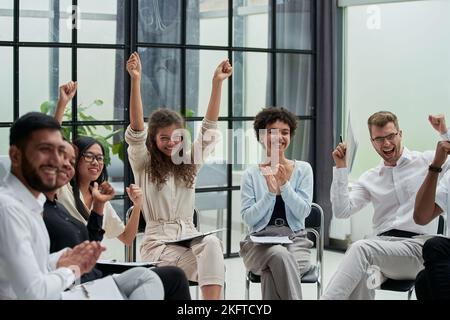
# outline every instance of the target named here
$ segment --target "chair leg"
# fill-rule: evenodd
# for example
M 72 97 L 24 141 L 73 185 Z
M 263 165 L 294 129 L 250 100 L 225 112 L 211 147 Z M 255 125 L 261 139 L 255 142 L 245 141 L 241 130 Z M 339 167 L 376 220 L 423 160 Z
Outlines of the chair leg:
M 250 296 L 249 298 L 250 293 L 249 292 L 250 282 L 248 278 L 246 276 L 246 282 L 245 286 L 246 284 L 245 291 L 245 299 L 248 300 L 249 300 Z
M 318 279 L 317 284 L 317 300 L 320 300 L 321 295 L 322 291 L 322 288 L 321 283 Z
M 408 292 L 407 299 L 410 300 L 411 300 L 412 295 L 414 288 L 413 286 Z

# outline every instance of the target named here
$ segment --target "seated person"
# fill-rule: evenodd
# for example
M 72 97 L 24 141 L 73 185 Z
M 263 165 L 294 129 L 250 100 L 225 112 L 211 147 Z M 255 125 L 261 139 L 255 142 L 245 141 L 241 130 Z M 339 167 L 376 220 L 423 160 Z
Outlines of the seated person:
M 287 236 L 294 242 L 290 244 L 259 244 L 251 241 L 249 235 L 241 243 L 240 253 L 248 270 L 261 276 L 262 299 L 267 300 L 302 299 L 300 276 L 310 269 L 310 249 L 313 243 L 306 237 L 305 224 L 305 218 L 310 214 L 313 190 L 313 172 L 309 163 L 302 161 L 287 159 L 285 153 L 295 132 L 296 126 L 296 119 L 295 115 L 283 108 L 268 107 L 264 109 L 255 116 L 254 127 L 257 139 L 264 145 L 268 159 L 258 166 L 252 166 L 245 171 L 242 181 L 241 194 L 241 215 L 248 227 L 250 235 L 261 236 Z
M 441 171 L 450 151 L 450 141 L 442 141 L 438 143 L 434 159 L 431 164 L 428 172 L 417 194 L 415 204 L 414 217 L 415 222 L 421 225 L 425 225 L 441 214 L 446 212 L 447 216 L 447 222 L 450 221 L 450 196 L 449 192 L 450 184 L 450 173 L 447 173 L 440 181 L 438 187 L 438 178 Z M 443 237 L 435 237 L 426 241 L 422 251 L 424 263 L 424 269 L 419 274 L 417 278 L 415 287 L 416 295 L 419 300 L 426 299 L 450 299 L 450 239 Z M 443 119 L 435 119 L 438 125 L 442 123 Z M 450 235 L 449 229 L 446 236 Z
M 375 299 L 375 289 L 387 279 L 402 280 L 414 279 L 419 271 L 423 268 L 422 249 L 424 238 L 413 238 L 413 236 L 437 233 L 437 224 L 422 226 L 415 223 L 413 219 L 414 200 L 421 183 L 426 175 L 434 156 L 433 152 L 423 152 L 411 151 L 402 145 L 403 135 L 396 116 L 389 111 L 379 111 L 368 118 L 368 127 L 372 146 L 382 159 L 379 165 L 367 171 L 348 189 L 348 170 L 346 166 L 346 144 L 340 143 L 332 154 L 336 166 L 333 170 L 333 181 L 331 187 L 331 198 L 333 213 L 336 218 L 348 218 L 370 203 L 374 206 L 373 226 L 376 236 L 354 242 L 348 249 L 337 270 L 332 277 L 321 299 Z M 446 127 L 434 127 L 443 137 L 447 137 L 449 133 Z M 374 279 L 374 283 L 368 282 L 371 269 L 378 271 L 375 277 L 371 276 L 370 280 Z
M 61 299 L 63 291 L 71 286 L 76 279 L 91 270 L 104 248 L 96 241 L 86 241 L 70 249 L 65 249 L 49 254 L 49 237 L 41 215 L 45 198 L 42 193 L 55 189 L 58 170 L 62 167 L 66 146 L 62 138 L 60 124 L 51 117 L 35 112 L 31 112 L 24 115 L 14 122 L 10 130 L 10 147 L 11 171 L 5 179 L 5 186 L 0 188 L 0 271 L 0 299 Z M 160 279 L 154 272 L 145 268 L 134 268 L 120 275 L 114 275 L 113 279 L 122 295 L 128 299 L 163 299 L 164 289 Z

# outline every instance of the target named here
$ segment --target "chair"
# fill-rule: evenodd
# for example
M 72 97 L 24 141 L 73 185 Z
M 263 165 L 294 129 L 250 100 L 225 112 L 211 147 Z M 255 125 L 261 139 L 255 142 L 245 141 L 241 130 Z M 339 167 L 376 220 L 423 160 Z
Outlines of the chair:
M 388 278 L 385 282 L 382 283 L 379 289 L 382 290 L 394 291 L 399 292 L 407 292 L 407 299 L 411 301 L 412 294 L 414 290 L 415 279 L 411 280 L 396 280 Z M 445 221 L 444 217 L 440 214 L 437 232 L 439 234 L 444 234 L 445 226 Z
M 317 203 L 312 203 L 311 207 L 311 211 L 305 222 L 305 226 L 309 239 L 314 242 L 314 246 L 316 249 L 316 262 L 309 271 L 302 275 L 301 279 L 301 283 L 316 283 L 317 287 L 317 299 L 319 299 L 322 294 L 323 274 L 323 261 L 324 239 L 323 241 L 324 233 L 324 216 L 322 208 Z M 260 283 L 261 279 L 260 275 L 257 275 L 248 270 L 246 278 L 245 299 L 249 301 L 250 289 L 250 282 L 255 283 Z
M 134 262 L 136 258 L 136 251 L 135 245 L 136 241 L 134 240 L 130 246 L 126 246 L 125 249 L 125 255 L 128 263 L 129 262 Z M 146 223 L 142 213 L 142 210 L 140 214 L 140 219 L 138 229 L 138 233 L 143 233 L 145 230 Z M 198 222 L 199 218 L 199 214 L 196 208 L 194 208 L 193 221 L 194 226 L 199 230 L 199 224 Z M 196 291 L 197 300 L 199 296 L 198 282 L 189 280 L 189 286 L 197 286 Z M 133 209 L 132 205 L 127 211 L 126 213 L 127 221 L 128 221 Z M 225 286 L 224 285 L 224 290 L 225 290 Z M 224 297 L 225 295 L 225 291 L 224 292 Z

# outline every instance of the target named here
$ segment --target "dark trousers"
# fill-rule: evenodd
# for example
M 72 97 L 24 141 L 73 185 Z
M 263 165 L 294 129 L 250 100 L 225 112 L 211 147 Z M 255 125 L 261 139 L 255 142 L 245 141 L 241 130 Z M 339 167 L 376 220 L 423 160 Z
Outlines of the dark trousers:
M 441 299 L 450 300 L 450 239 L 441 237 L 435 237 L 426 241 L 423 247 L 423 256 L 425 269 L 424 269 L 417 275 L 415 288 L 417 299 L 420 300 Z

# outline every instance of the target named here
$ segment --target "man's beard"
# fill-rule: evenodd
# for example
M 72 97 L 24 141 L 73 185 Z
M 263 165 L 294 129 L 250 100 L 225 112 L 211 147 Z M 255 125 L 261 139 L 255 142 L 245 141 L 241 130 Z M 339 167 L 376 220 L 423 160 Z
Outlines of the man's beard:
M 33 189 L 40 192 L 45 192 L 54 191 L 56 184 L 56 175 L 52 184 L 46 184 L 38 174 L 37 171 L 28 160 L 25 155 L 22 155 L 21 168 L 23 176 L 28 185 Z

